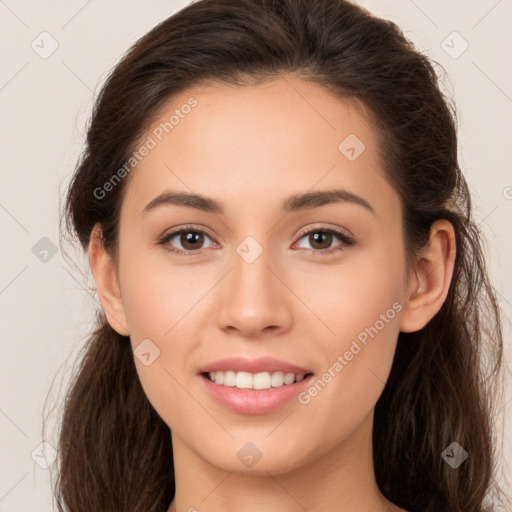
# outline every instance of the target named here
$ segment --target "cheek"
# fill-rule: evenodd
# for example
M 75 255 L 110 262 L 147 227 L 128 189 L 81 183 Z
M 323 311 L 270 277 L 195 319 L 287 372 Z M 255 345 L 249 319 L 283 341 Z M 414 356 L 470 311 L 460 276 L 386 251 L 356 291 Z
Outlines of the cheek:
M 325 325 L 322 336 L 317 336 L 315 351 L 322 355 L 323 370 L 312 387 L 307 390 L 302 402 L 305 406 L 314 408 L 316 426 L 328 425 L 333 437 L 340 431 L 355 427 L 373 407 L 381 394 L 390 372 L 399 331 L 400 312 L 403 308 L 401 301 L 403 261 L 399 253 L 389 254 L 385 251 L 368 252 L 359 258 L 348 261 L 346 265 L 340 265 L 337 270 L 329 269 L 323 274 L 315 275 L 315 294 L 310 293 L 309 298 L 312 308 Z
M 405 262 L 400 252 L 392 253 L 388 247 L 381 245 L 374 248 L 351 253 L 337 264 L 319 266 L 312 276 L 310 268 L 299 268 L 297 274 L 292 277 L 295 289 L 304 302 L 320 321 L 319 327 L 323 332 L 322 339 L 331 338 L 330 349 L 341 349 L 347 341 L 356 337 L 367 328 L 372 326 L 389 310 L 386 320 L 391 320 L 386 326 L 397 323 L 396 319 L 398 306 L 392 306 L 402 300 L 404 286 L 403 269 Z M 305 281 L 304 275 L 309 276 Z
M 205 296 L 212 284 L 207 272 L 197 272 L 188 267 L 173 265 L 160 248 L 143 251 L 134 244 L 120 245 L 120 264 L 119 275 L 125 313 L 137 372 L 142 386 L 149 401 L 170 426 L 175 418 L 171 411 L 183 410 L 190 406 L 190 397 L 183 389 L 190 386 L 191 353 L 196 349 L 201 337 L 194 335 L 193 329 L 200 330 L 202 318 L 208 318 L 204 313 L 204 308 L 207 303 Z M 146 360 L 139 354 L 150 353 Z
M 350 290 L 346 289 L 339 293 L 339 301 L 332 301 L 333 295 L 322 311 L 328 323 L 331 334 L 322 336 L 323 344 L 316 349 L 324 354 L 328 354 L 327 369 L 340 360 L 343 368 L 338 365 L 338 373 L 349 381 L 348 386 L 352 388 L 368 379 L 372 380 L 372 370 L 376 375 L 375 379 L 384 381 L 387 377 L 392 361 L 399 329 L 399 320 L 402 307 L 392 286 L 386 286 L 387 283 L 373 284 L 371 289 L 364 289 L 360 282 Z M 350 286 L 348 279 L 345 283 Z
M 170 428 L 175 429 L 181 421 L 174 411 L 183 411 L 190 407 L 190 395 L 184 390 L 190 387 L 187 363 L 196 343 L 188 330 L 195 310 L 190 311 L 197 298 L 196 290 L 187 285 L 183 272 L 166 272 L 153 266 L 150 271 L 144 269 L 143 260 L 139 259 L 136 265 L 125 267 L 123 299 L 137 374 L 149 402 Z M 144 355 L 150 353 L 145 361 Z
M 172 337 L 174 327 L 182 320 L 193 305 L 200 297 L 193 271 L 186 271 L 184 267 L 174 266 L 161 247 L 143 248 L 142 242 L 138 245 L 134 241 L 120 246 L 120 278 L 124 309 L 129 330 L 132 335 L 132 342 L 146 338 L 164 341 Z

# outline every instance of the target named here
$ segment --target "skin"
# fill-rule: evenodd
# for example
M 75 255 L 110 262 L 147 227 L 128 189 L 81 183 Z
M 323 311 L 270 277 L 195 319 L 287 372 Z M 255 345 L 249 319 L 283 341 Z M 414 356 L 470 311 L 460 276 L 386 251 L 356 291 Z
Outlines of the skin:
M 430 242 L 411 269 L 406 266 L 399 196 L 386 180 L 376 150 L 376 135 L 358 103 L 338 99 L 318 86 L 288 75 L 256 86 L 237 87 L 215 84 L 193 88 L 174 98 L 159 115 L 147 135 L 193 95 L 199 104 L 133 169 L 121 209 L 118 268 L 102 248 L 97 224 L 91 235 L 89 258 L 102 306 L 112 327 L 130 338 L 133 349 L 148 337 L 161 353 L 148 367 L 135 357 L 136 368 L 147 397 L 172 432 L 177 493 L 168 511 L 253 512 L 276 510 L 283 512 L 338 510 L 378 511 L 402 510 L 383 497 L 376 484 L 372 458 L 372 427 L 374 408 L 391 369 L 398 333 L 420 330 L 439 310 L 447 295 L 456 251 L 452 225 L 443 219 L 432 226 Z M 319 378 L 351 345 L 356 336 L 377 321 L 396 302 L 402 308 L 307 405 L 293 399 L 275 411 L 261 415 L 243 415 L 224 408 L 204 391 L 196 372 L 201 365 L 236 354 L 247 357 L 272 356 L 309 368 Z M 375 213 L 353 203 L 338 203 L 283 215 L 280 203 L 291 194 L 342 187 L 368 201 Z M 199 193 L 224 203 L 224 216 L 179 206 L 164 206 L 144 215 L 140 211 L 165 189 Z M 196 242 L 193 256 L 173 254 L 157 243 L 158 238 L 187 224 L 208 231 L 202 243 Z M 332 227 L 350 231 L 357 244 L 345 247 L 335 236 L 323 246 L 301 232 Z M 355 161 L 349 161 L 337 148 L 350 133 L 355 134 L 367 147 Z M 264 252 L 250 265 L 235 250 L 247 236 L 253 236 Z M 250 441 L 261 451 L 261 459 L 250 469 L 236 455 Z M 184 250 L 177 235 L 166 246 Z M 322 247 L 343 249 L 321 256 Z

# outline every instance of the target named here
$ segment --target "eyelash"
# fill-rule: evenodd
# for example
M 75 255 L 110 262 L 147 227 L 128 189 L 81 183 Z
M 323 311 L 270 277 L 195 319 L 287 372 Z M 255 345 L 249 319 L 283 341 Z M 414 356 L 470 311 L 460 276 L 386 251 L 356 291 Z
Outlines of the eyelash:
M 352 246 L 356 244 L 355 240 L 349 236 L 344 231 L 332 228 L 313 228 L 308 231 L 301 233 L 298 239 L 300 241 L 303 237 L 312 233 L 325 233 L 334 235 L 343 243 L 330 249 L 319 250 L 311 249 L 303 249 L 315 255 L 329 255 L 338 250 L 343 250 L 348 246 Z M 168 248 L 167 243 L 178 234 L 194 232 L 193 233 L 205 235 L 211 238 L 205 231 L 195 228 L 192 226 L 186 226 L 167 234 L 158 240 L 158 245 L 162 245 L 166 251 L 174 253 L 179 255 L 190 256 L 202 254 L 203 250 L 196 251 L 176 249 L 177 248 Z

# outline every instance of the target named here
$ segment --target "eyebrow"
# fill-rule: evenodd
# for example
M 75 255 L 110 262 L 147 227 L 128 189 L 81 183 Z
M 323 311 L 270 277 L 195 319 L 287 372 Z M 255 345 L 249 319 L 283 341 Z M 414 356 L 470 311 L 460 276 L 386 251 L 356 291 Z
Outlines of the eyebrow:
M 376 215 L 376 213 L 372 206 L 363 198 L 345 189 L 331 189 L 329 190 L 309 192 L 293 195 L 283 201 L 282 206 L 282 212 L 288 213 L 312 209 L 330 204 L 343 203 L 349 203 L 361 206 Z M 195 209 L 210 213 L 224 215 L 224 208 L 222 204 L 214 199 L 202 195 L 185 192 L 171 191 L 167 190 L 156 197 L 142 210 L 141 214 L 145 214 L 160 207 L 173 205 Z

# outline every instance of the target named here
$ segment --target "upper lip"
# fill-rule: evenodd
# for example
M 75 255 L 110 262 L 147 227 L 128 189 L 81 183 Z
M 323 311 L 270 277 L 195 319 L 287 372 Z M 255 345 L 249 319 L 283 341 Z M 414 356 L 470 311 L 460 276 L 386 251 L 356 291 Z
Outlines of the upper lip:
M 237 372 L 246 372 L 253 373 L 282 371 L 284 373 L 304 374 L 313 373 L 309 370 L 294 364 L 285 361 L 270 357 L 262 357 L 255 359 L 249 359 L 241 357 L 231 357 L 222 359 L 206 364 L 199 369 L 199 373 L 204 373 L 220 371 L 226 371 L 231 370 Z

